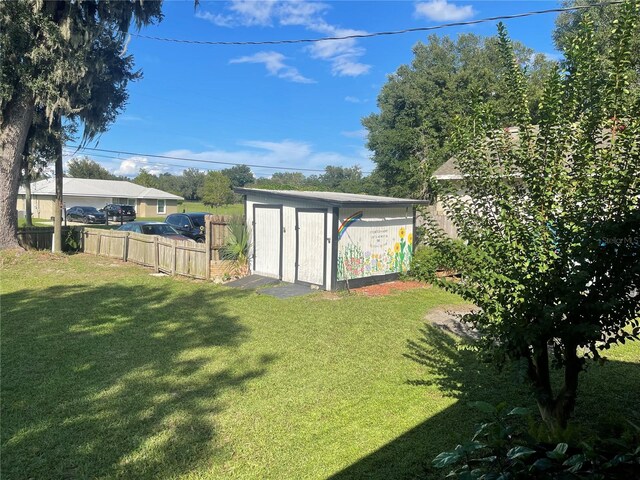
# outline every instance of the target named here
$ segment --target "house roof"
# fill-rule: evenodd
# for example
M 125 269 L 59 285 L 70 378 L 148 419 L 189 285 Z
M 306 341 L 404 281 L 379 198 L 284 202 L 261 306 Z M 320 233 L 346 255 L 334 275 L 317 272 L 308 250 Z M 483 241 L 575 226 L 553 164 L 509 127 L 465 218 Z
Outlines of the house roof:
M 181 200 L 184 198 L 158 189 L 145 187 L 126 181 L 89 179 L 65 177 L 63 180 L 63 191 L 64 195 L 86 197 L 107 197 L 126 198 L 149 199 L 170 199 Z M 31 191 L 32 195 L 55 195 L 55 178 L 49 178 L 31 183 Z M 19 194 L 25 194 L 24 187 L 20 187 Z
M 459 180 L 463 178 L 463 176 L 456 166 L 456 161 L 455 157 L 452 157 L 439 167 L 432 175 L 435 179 L 440 180 Z
M 420 204 L 426 204 L 430 202 L 423 200 L 377 196 L 336 192 L 312 191 L 293 191 L 269 190 L 242 188 L 235 188 L 234 192 L 244 195 L 257 194 L 281 199 L 304 200 L 320 203 L 327 206 L 346 207 L 350 206 L 355 207 L 365 207 L 396 206 Z

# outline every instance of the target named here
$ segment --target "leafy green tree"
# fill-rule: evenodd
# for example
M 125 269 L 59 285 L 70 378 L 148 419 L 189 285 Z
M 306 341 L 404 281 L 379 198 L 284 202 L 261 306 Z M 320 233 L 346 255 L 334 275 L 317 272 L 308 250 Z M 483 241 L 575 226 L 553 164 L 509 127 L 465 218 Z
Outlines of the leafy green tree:
M 159 188 L 158 177 L 150 173 L 145 169 L 141 168 L 137 176 L 133 179 L 133 183 L 146 187 L 151 188 Z
M 326 166 L 325 173 L 319 177 L 319 183 L 328 190 L 350 193 L 362 193 L 364 190 L 364 183 L 361 169 L 357 166 L 353 167 Z
M 182 180 L 182 176 L 165 172 L 157 176 L 157 185 L 155 188 L 178 195 L 182 194 L 181 193 L 183 181 Z
M 604 60 L 608 49 L 612 48 L 612 40 L 609 34 L 619 9 L 619 5 L 607 5 L 594 8 L 569 11 L 559 14 L 555 23 L 554 40 L 558 49 L 564 52 L 569 49 L 576 36 L 581 30 L 580 23 L 587 15 L 594 24 L 594 35 L 596 42 L 595 47 Z M 637 73 L 640 66 L 640 29 L 632 34 L 630 47 L 632 54 L 630 59 Z M 576 6 L 584 6 L 598 3 L 602 3 L 598 0 L 566 0 L 562 3 L 565 7 Z M 634 86 L 638 87 L 637 78 Z
M 229 168 L 221 170 L 221 173 L 228 177 L 231 183 L 232 188 L 239 187 L 243 187 L 255 181 L 255 178 L 251 170 L 248 166 L 244 165 L 236 165 L 236 166 Z
M 452 133 L 452 120 L 456 115 L 471 115 L 474 102 L 481 101 L 490 103 L 505 126 L 512 124 L 508 96 L 510 88 L 500 70 L 495 68 L 500 63 L 498 44 L 496 37 L 486 38 L 464 33 L 454 40 L 448 37 L 430 36 L 426 44 L 419 43 L 413 48 L 414 57 L 411 65 L 401 65 L 383 87 L 378 97 L 379 113 L 372 114 L 361 121 L 368 131 L 368 148 L 372 151 L 377 173 L 383 181 L 386 192 L 396 196 L 426 197 L 428 191 L 427 180 L 435 169 L 450 157 L 453 151 L 448 141 Z M 517 43 L 514 47 L 519 62 L 527 67 L 527 78 L 532 87 L 530 101 L 534 106 L 541 92 L 539 73 L 548 70 L 552 64 L 541 55 L 533 55 L 533 51 Z
M 122 178 L 114 175 L 94 160 L 85 157 L 83 158 L 75 158 L 70 160 L 67 167 L 67 172 L 68 176 L 76 178 L 98 179 L 109 180 L 118 180 Z
M 233 198 L 233 193 L 231 187 L 231 183 L 228 177 L 219 171 L 209 171 L 205 178 L 203 187 L 200 195 L 204 204 L 210 207 L 218 207 L 232 202 Z
M 105 131 L 127 101 L 127 83 L 140 77 L 140 73 L 134 70 L 133 56 L 124 54 L 126 34 L 132 22 L 137 28 L 161 19 L 161 1 L 120 0 L 106 1 L 90 0 L 79 2 L 56 0 L 47 1 L 17 0 L 0 3 L 0 51 L 4 52 L 0 73 L 0 142 L 3 147 L 0 153 L 0 248 L 17 246 L 16 228 L 17 222 L 16 205 L 21 158 L 34 113 L 38 109 L 42 110 L 48 122 L 48 128 L 61 136 L 63 123 L 72 127 L 83 126 L 83 140 L 87 141 Z M 57 202 L 61 202 L 62 153 L 60 143 L 55 154 L 58 183 Z M 57 238 L 56 244 L 59 248 L 62 242 Z
M 199 200 L 200 198 L 199 193 L 203 187 L 206 174 L 195 168 L 190 168 L 183 171 L 180 182 L 180 195 L 184 197 L 187 200 Z
M 538 121 L 534 122 L 529 111 L 527 80 L 516 59 L 503 27 L 499 26 L 501 55 L 509 69 L 512 87 L 511 105 L 517 131 L 504 131 L 487 104 L 477 106 L 475 115 L 459 123 L 457 165 L 463 175 L 464 196 L 452 194 L 444 197 L 448 212 L 467 247 L 457 248 L 432 227 L 429 242 L 463 278 L 460 282 L 437 280 L 442 286 L 479 306 L 482 310 L 464 317 L 480 333 L 480 350 L 491 360 L 500 364 L 508 360 L 521 361 L 536 398 L 541 415 L 552 432 L 565 428 L 575 406 L 580 375 L 589 360 L 602 360 L 602 352 L 615 344 L 640 338 L 640 159 L 640 104 L 629 89 L 633 39 L 640 23 L 640 1 L 628 0 L 618 11 L 610 32 L 610 50 L 602 57 L 592 22 L 586 16 L 566 53 L 566 63 L 549 77 L 541 101 Z M 553 389 L 551 371 L 553 367 L 564 370 L 560 387 Z

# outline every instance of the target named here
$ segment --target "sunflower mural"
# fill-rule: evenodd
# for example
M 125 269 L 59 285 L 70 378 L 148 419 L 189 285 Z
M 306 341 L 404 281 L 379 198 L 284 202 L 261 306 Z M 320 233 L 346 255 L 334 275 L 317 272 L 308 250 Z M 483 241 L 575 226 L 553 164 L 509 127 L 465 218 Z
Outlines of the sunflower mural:
M 338 265 L 337 280 L 346 280 L 376 275 L 381 275 L 393 273 L 402 273 L 408 271 L 413 253 L 413 234 L 407 231 L 405 227 L 400 227 L 392 238 L 388 239 L 391 243 L 388 247 L 379 249 L 369 249 L 364 250 L 358 245 L 354 243 L 347 243 L 339 248 L 338 257 Z

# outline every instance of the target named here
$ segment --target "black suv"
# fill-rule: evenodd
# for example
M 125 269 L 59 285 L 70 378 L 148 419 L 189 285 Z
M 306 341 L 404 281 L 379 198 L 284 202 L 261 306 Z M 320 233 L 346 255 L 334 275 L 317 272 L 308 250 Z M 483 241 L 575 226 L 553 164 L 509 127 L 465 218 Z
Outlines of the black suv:
M 136 218 L 136 213 L 134 207 L 130 205 L 108 204 L 103 209 L 109 220 L 118 221 L 134 221 Z
M 175 228 L 180 234 L 193 239 L 199 243 L 205 243 L 205 216 L 211 214 L 200 212 L 195 213 L 181 213 L 171 214 L 166 217 L 165 222 Z

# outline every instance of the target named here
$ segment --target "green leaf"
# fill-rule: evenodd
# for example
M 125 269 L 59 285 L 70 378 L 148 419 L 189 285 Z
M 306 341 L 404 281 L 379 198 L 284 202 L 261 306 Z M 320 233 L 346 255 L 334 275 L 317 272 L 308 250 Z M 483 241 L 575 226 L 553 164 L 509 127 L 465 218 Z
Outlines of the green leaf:
M 569 472 L 575 473 L 581 469 L 584 463 L 585 459 L 585 454 L 577 454 L 568 458 L 563 464 L 563 466 L 570 467 Z
M 491 404 L 487 402 L 481 401 L 470 402 L 470 406 L 484 413 L 492 414 L 496 414 L 497 412 L 497 408 Z
M 564 443 L 559 443 L 552 452 L 547 452 L 547 457 L 556 460 L 560 460 L 564 458 L 567 450 L 568 448 L 568 444 Z
M 460 459 L 460 455 L 455 452 L 442 452 L 431 462 L 435 468 L 443 468 L 451 465 L 457 463 Z
M 518 446 L 510 449 L 507 453 L 507 458 L 513 460 L 527 457 L 535 453 L 535 450 L 524 446 Z
M 554 463 L 552 462 L 547 458 L 540 458 L 533 463 L 532 467 L 538 470 L 544 471 L 554 466 Z
M 530 410 L 524 407 L 516 407 L 509 412 L 508 415 L 513 416 L 525 416 L 530 414 Z

